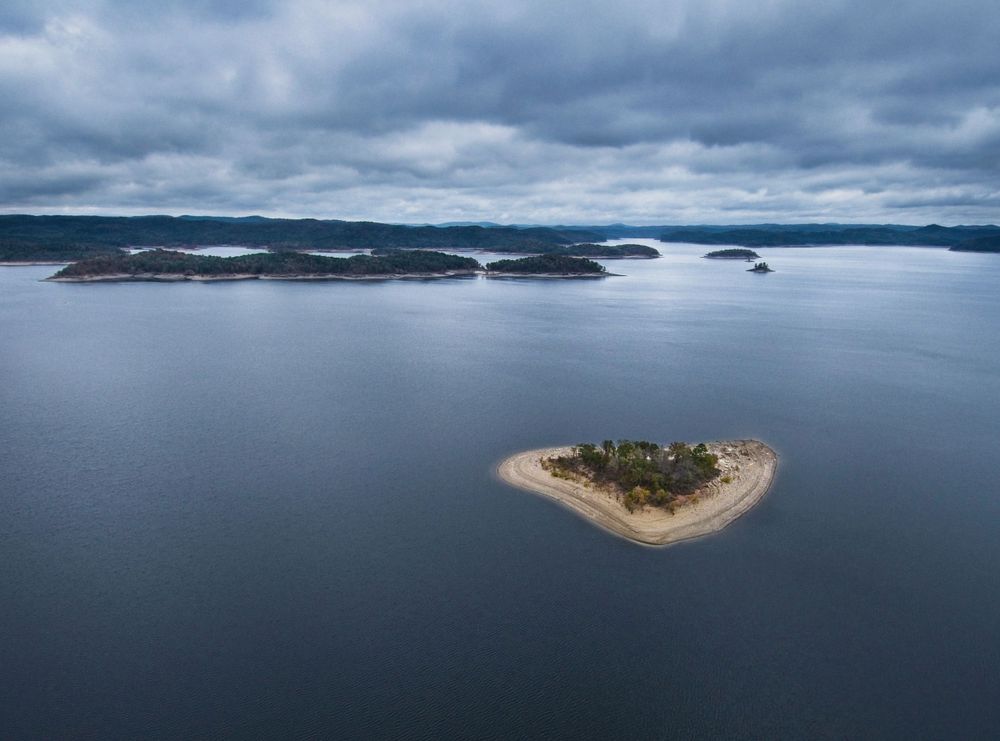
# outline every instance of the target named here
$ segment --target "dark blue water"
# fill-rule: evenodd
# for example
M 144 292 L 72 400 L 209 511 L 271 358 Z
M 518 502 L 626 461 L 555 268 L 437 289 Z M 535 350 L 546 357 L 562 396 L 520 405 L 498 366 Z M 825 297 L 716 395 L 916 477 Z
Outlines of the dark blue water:
M 7 738 L 267 737 L 380 738 L 816 737 L 995 738 L 1000 732 L 1000 257 L 921 249 L 826 248 L 767 252 L 774 275 L 747 275 L 746 264 L 700 260 L 701 248 L 677 246 L 663 260 L 607 262 L 628 277 L 578 282 L 466 279 L 433 282 L 60 285 L 37 282 L 50 268 L 0 268 L 0 736 Z M 498 459 L 519 449 L 624 436 L 670 441 L 758 437 L 782 456 L 776 484 L 760 506 L 719 535 L 665 549 L 643 548 L 613 537 L 546 500 L 504 486 L 492 474 Z

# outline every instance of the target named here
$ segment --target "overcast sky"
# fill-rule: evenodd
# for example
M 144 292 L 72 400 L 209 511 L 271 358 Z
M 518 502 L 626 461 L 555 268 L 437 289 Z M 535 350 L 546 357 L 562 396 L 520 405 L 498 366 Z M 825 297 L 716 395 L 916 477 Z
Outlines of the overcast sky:
M 548 223 L 724 223 L 815 221 L 925 223 L 991 223 L 1000 221 L 1000 9 L 995 0 L 878 1 L 628 0 L 589 2 L 456 1 L 132 0 L 128 2 L 5 0 L 0 5 L 0 211 L 39 213 L 214 213 L 428 222 L 459 220 Z

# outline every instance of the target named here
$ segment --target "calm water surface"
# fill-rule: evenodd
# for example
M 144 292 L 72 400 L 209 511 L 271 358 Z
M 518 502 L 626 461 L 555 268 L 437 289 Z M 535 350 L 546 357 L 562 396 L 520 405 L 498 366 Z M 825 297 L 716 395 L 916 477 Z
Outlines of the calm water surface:
M 46 284 L 51 267 L 0 268 L 0 736 L 15 739 L 181 737 L 370 738 L 713 738 L 996 738 L 1000 733 L 1000 455 L 1000 257 L 904 247 L 767 250 L 774 275 L 748 275 L 745 263 L 701 260 L 703 248 L 678 245 L 655 261 L 607 261 L 622 277 L 600 281 L 456 280 L 359 283 Z M 624 436 L 670 441 L 758 437 L 777 449 L 782 459 L 774 489 L 756 509 L 719 535 L 665 549 L 642 548 L 608 535 L 549 501 L 504 486 L 492 473 L 501 457 L 520 449 Z

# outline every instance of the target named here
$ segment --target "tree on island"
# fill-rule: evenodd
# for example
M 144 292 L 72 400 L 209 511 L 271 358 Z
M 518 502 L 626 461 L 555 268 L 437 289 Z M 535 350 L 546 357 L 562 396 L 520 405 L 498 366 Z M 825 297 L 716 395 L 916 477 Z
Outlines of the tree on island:
M 626 508 L 631 512 L 648 505 L 668 508 L 672 511 L 678 496 L 691 494 L 719 475 L 718 457 L 710 452 L 704 444 L 690 446 L 682 442 L 675 442 L 664 448 L 655 443 L 644 441 L 621 440 L 616 443 L 606 439 L 599 446 L 589 443 L 583 443 L 574 447 L 571 454 L 550 459 L 545 463 L 555 475 L 578 476 L 616 490 Z

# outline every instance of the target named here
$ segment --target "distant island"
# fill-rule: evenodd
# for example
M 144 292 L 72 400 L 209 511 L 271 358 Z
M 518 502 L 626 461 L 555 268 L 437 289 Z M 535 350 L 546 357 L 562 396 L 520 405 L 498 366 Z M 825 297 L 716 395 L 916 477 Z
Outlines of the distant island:
M 528 451 L 511 456 L 498 465 L 497 474 L 509 484 L 556 500 L 603 528 L 641 544 L 664 545 L 718 531 L 749 510 L 769 490 L 777 465 L 776 452 L 760 441 L 741 440 L 694 445 L 676 442 L 664 447 L 647 441 L 607 440 L 599 445 L 585 443 L 573 447 L 551 448 Z
M 294 252 L 258 253 L 227 257 L 208 256 L 161 249 L 153 249 L 130 254 L 104 255 L 72 263 L 47 279 L 59 282 L 145 281 L 211 281 L 261 279 L 312 280 L 410 278 L 436 278 L 481 275 L 489 277 L 520 276 L 543 277 L 601 277 L 608 275 L 603 266 L 588 259 L 554 255 L 535 256 L 491 263 L 485 268 L 473 258 L 425 250 L 389 250 L 377 255 L 355 255 L 345 258 Z
M 759 262 L 755 263 L 754 267 L 748 270 L 748 272 L 759 273 L 770 273 L 775 271 L 769 267 L 769 265 L 765 262 Z
M 755 251 L 743 248 L 730 248 L 728 249 L 718 250 L 707 253 L 703 257 L 711 259 L 753 260 L 760 257 Z

